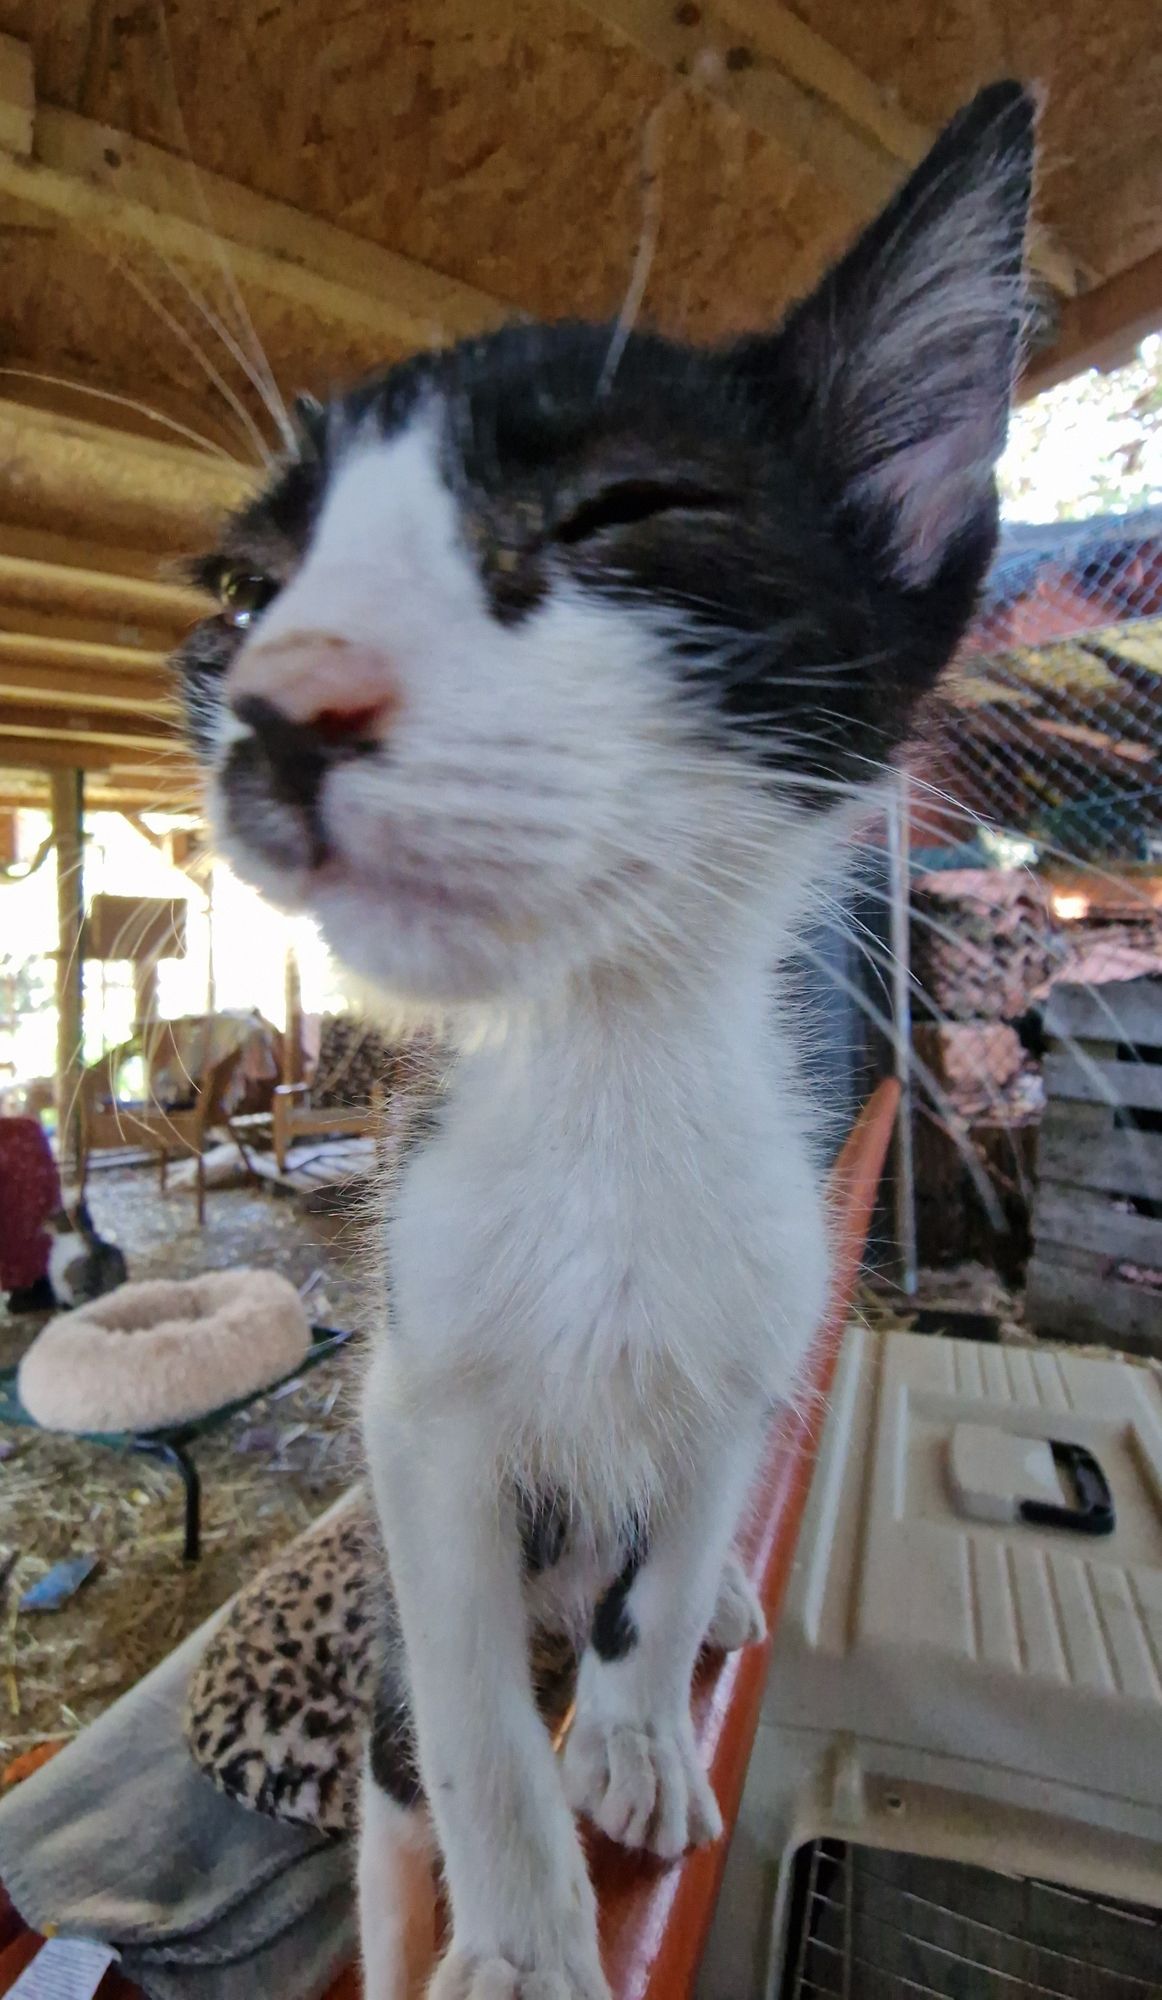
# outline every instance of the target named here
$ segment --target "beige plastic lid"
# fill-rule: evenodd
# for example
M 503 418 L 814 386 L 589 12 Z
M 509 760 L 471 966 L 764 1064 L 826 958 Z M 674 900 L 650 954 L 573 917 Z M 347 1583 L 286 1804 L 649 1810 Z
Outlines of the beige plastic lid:
M 1123 1360 L 896 1333 L 885 1337 L 854 1327 L 846 1337 L 763 1712 L 771 1724 L 837 1732 L 980 1763 L 1162 1808 L 1162 1390 L 1155 1370 Z M 1101 1469 L 1114 1505 L 1112 1532 L 1087 1532 L 1021 1518 L 1021 1502 L 1041 1500 L 1069 1512 L 1079 1498 L 1054 1446 L 1078 1448 Z

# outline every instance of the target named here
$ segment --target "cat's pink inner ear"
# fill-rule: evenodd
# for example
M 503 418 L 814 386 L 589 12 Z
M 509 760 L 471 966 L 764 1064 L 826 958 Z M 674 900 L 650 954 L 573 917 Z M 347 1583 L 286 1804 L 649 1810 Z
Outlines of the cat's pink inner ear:
M 889 206 L 785 325 L 780 362 L 795 384 L 811 449 L 846 511 L 864 519 L 901 585 L 914 589 L 931 583 L 963 537 L 992 515 L 994 466 L 1004 444 L 1011 393 L 1018 365 L 1025 300 L 1023 252 L 1031 188 L 1034 106 L 1028 93 L 1011 83 L 988 88 L 953 121 Z

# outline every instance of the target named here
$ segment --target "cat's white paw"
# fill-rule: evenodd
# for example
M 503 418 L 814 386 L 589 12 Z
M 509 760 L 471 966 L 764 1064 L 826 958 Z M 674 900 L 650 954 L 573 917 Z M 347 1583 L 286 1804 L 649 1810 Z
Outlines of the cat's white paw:
M 665 1859 L 674 1859 L 689 1848 L 710 1843 L 722 1833 L 721 1812 L 702 1766 L 688 1716 L 675 1723 L 636 1725 L 588 1718 L 578 1713 L 564 1750 L 563 1772 L 566 1795 L 572 1808 L 586 1815 L 601 1831 L 624 1846 L 645 1849 Z
M 611 2000 L 608 1986 L 596 1965 L 542 1965 L 522 1970 L 506 1959 L 459 1952 L 454 1946 L 438 1968 L 428 1989 L 428 2000 Z
M 765 1616 L 757 1596 L 736 1554 L 731 1550 L 724 1563 L 715 1610 L 703 1642 L 706 1648 L 717 1651 L 733 1651 L 764 1639 L 767 1631 Z

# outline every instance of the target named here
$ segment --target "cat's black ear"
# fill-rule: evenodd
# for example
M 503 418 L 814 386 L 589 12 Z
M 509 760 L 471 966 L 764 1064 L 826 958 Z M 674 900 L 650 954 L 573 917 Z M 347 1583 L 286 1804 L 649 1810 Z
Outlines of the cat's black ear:
M 994 465 L 1004 445 L 1010 399 L 1019 363 L 1025 302 L 1024 250 L 1032 183 L 1036 105 L 1031 93 L 1014 81 L 988 86 L 955 117 L 893 200 L 768 345 L 769 380 L 824 486 L 858 538 L 906 589 L 932 584 L 949 561 L 976 549 L 996 532 Z M 749 343 L 748 374 L 762 366 L 761 342 Z

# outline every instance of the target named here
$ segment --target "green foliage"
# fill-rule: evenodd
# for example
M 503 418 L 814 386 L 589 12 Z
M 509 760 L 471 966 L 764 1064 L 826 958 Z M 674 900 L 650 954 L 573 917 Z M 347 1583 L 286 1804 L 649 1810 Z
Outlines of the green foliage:
M 1000 477 L 1004 513 L 1007 519 L 1029 521 L 1070 520 L 1110 512 L 1129 512 L 1162 502 L 1162 334 L 1144 340 L 1131 364 L 1103 374 L 1093 370 L 1049 390 L 1015 411 Z

